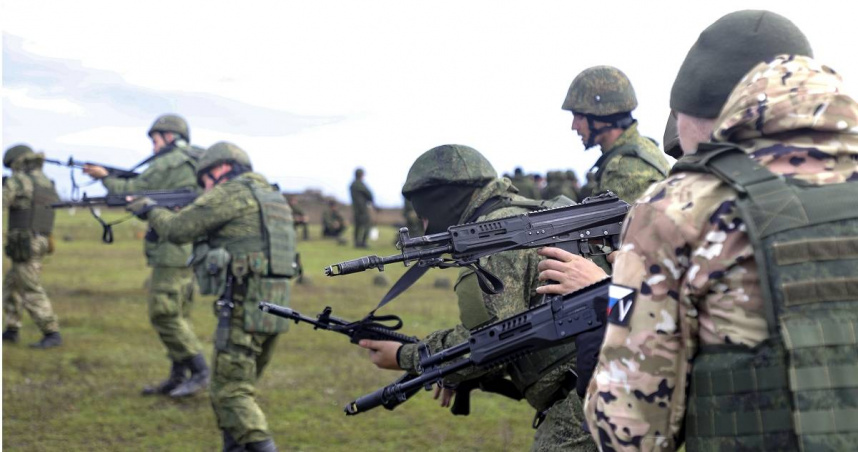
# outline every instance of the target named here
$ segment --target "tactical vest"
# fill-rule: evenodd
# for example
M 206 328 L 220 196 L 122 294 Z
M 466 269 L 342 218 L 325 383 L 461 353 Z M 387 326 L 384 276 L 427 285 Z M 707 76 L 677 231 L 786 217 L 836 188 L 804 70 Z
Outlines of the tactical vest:
M 753 246 L 760 277 L 770 338 L 753 348 L 737 345 L 702 346 L 693 362 L 685 428 L 687 450 L 851 450 L 858 444 L 858 182 L 814 186 L 774 174 L 731 144 L 701 146 L 696 155 L 684 157 L 674 167 L 673 171 L 707 172 L 718 177 L 738 192 L 737 207 Z
M 556 368 L 571 361 L 575 353 L 574 341 L 553 347 L 529 354 L 510 363 L 506 368 L 510 375 L 513 383 L 522 394 L 531 386 Z M 456 292 L 460 301 L 459 306 L 463 326 L 471 330 L 476 329 L 496 319 L 491 316 L 482 301 L 482 293 L 475 278 L 470 279 L 471 283 L 462 284 L 462 280 L 474 271 L 465 269 L 460 274 L 455 286 Z M 575 204 L 572 200 L 562 195 L 548 200 L 510 199 L 500 204 L 494 209 L 483 212 L 481 216 L 503 207 L 519 207 L 532 211 Z M 548 406 L 537 406 L 537 410 L 543 410 Z
M 595 175 L 596 186 L 601 185 L 602 174 L 612 160 L 626 156 L 634 157 L 643 161 L 655 169 L 665 178 L 669 172 L 669 168 L 664 167 L 660 161 L 651 156 L 641 152 L 639 148 L 631 143 L 627 143 L 609 151 L 608 153 L 602 155 L 597 161 L 593 167 L 597 168 Z
M 8 226 L 10 230 L 27 230 L 44 235 L 50 235 L 52 231 L 54 223 L 55 215 L 54 209 L 51 208 L 51 204 L 59 202 L 59 198 L 53 182 L 45 177 L 37 177 L 27 172 L 26 175 L 31 181 L 33 186 L 33 195 L 30 206 L 24 209 L 9 209 L 9 214 Z

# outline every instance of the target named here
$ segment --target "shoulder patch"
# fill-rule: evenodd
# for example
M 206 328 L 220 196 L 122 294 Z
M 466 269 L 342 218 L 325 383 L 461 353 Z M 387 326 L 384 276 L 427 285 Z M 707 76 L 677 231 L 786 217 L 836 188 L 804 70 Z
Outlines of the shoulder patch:
M 633 308 L 635 296 L 637 291 L 634 289 L 619 285 L 611 284 L 609 288 L 608 320 L 610 323 L 622 326 L 627 326 Z

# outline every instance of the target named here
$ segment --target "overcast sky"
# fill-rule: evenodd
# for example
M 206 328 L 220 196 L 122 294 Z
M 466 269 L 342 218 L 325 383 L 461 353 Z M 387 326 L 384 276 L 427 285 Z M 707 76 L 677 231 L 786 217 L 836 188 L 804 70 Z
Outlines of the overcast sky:
M 770 9 L 794 21 L 807 35 L 819 60 L 841 73 L 850 87 L 858 77 L 853 17 L 841 9 L 845 2 L 721 1 L 716 2 L 566 1 L 253 1 L 174 0 L 118 1 L 2 0 L 2 120 L 4 149 L 23 141 L 55 158 L 73 157 L 128 168 L 152 153 L 146 132 L 157 115 L 177 112 L 190 122 L 192 143 L 205 147 L 222 140 L 233 142 L 249 152 L 255 168 L 289 192 L 313 187 L 348 203 L 348 187 L 356 167 L 366 168 L 366 179 L 380 206 L 401 206 L 400 190 L 411 163 L 424 151 L 447 142 L 469 145 L 483 152 L 501 174 L 520 166 L 529 173 L 572 168 L 581 176 L 600 156 L 597 148 L 584 153 L 579 137 L 570 130 L 572 114 L 559 109 L 571 80 L 584 68 L 604 64 L 620 67 L 633 82 L 641 106 L 634 112 L 643 133 L 661 142 L 672 81 L 687 51 L 704 28 L 729 11 L 749 8 Z M 48 171 L 66 196 L 69 192 L 68 170 L 52 167 Z M 102 193 L 97 184 L 86 189 L 91 195 Z

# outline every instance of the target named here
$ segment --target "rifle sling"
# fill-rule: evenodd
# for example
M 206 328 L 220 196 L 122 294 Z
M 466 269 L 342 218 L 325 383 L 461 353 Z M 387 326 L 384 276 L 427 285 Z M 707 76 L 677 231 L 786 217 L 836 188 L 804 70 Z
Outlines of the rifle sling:
M 114 237 L 112 227 L 114 225 L 122 223 L 131 219 L 135 215 L 131 214 L 126 217 L 116 221 L 108 223 L 103 220 L 95 211 L 94 206 L 89 206 L 89 209 L 92 215 L 101 225 L 103 228 L 102 242 L 109 244 L 114 242 Z

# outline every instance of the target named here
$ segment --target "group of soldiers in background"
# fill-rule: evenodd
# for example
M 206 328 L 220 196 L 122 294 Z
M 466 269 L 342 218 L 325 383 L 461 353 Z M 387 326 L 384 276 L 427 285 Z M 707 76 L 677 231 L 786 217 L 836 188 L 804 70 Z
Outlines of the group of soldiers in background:
M 595 65 L 573 79 L 561 108 L 573 114 L 572 127 L 587 149 L 599 146 L 602 152 L 582 190 L 568 193 L 548 175 L 544 193 L 520 170 L 512 178 L 500 177 L 480 151 L 461 144 L 445 144 L 426 151 L 411 166 L 401 193 L 407 201 L 402 216 L 421 233 L 439 233 L 456 224 L 515 215 L 546 206 L 541 197 L 561 204 L 609 190 L 633 206 L 625 222 L 621 248 L 610 256 L 591 261 L 557 248 L 507 251 L 481 259 L 480 265 L 503 281 L 503 293 L 483 294 L 473 268 L 462 268 L 454 288 L 461 313 L 458 325 L 429 334 L 421 344 L 360 340 L 377 367 L 418 372 L 421 348 L 433 353 L 467 340 L 472 330 L 494 319 L 504 319 L 542 302 L 544 294 L 566 294 L 606 278 L 633 295 L 617 306 L 612 299 L 602 327 L 576 336 L 575 340 L 515 359 L 499 368 L 462 370 L 447 378 L 435 395 L 448 407 L 458 385 L 476 381 L 483 388 L 502 380 L 535 408 L 533 450 L 673 449 L 684 442 L 689 449 L 847 450 L 858 441 L 855 425 L 858 350 L 854 332 L 858 321 L 857 206 L 858 104 L 843 92 L 842 80 L 834 71 L 814 61 L 808 40 L 792 22 L 769 11 L 739 11 L 722 17 L 705 30 L 686 56 L 672 90 L 663 151 L 682 158 L 673 170 L 654 140 L 639 135 L 633 113 L 638 101 L 628 77 L 616 67 Z M 160 117 L 150 131 L 157 156 L 151 163 L 160 173 L 139 176 L 147 188 L 201 187 L 206 190 L 193 204 L 175 213 L 142 198 L 129 205 L 129 210 L 150 222 L 146 251 L 153 272 L 149 317 L 167 349 L 172 365 L 168 379 L 143 393 L 183 396 L 205 388 L 210 373 L 184 320 L 192 286 L 190 270 L 171 265 L 191 255 L 185 244 L 196 241 L 192 260 L 201 292 L 220 295 L 211 396 L 226 450 L 276 450 L 264 417 L 253 397 L 253 388 L 284 325 L 255 317 L 254 303 L 261 299 L 284 304 L 289 298 L 289 279 L 294 273 L 295 232 L 289 205 L 252 167 L 248 155 L 232 143 L 217 143 L 196 161 L 182 149 L 188 139 L 187 128 L 158 129 L 159 124 L 179 124 L 175 116 Z M 4 203 L 11 211 L 32 210 L 36 197 L 23 195 L 38 177 L 34 157 L 11 148 L 3 159 L 16 172 L 4 188 Z M 7 250 L 16 272 L 47 249 L 49 232 L 30 216 L 20 215 L 10 233 L 26 235 L 33 254 Z M 373 199 L 358 168 L 351 186 L 355 247 L 366 247 Z M 112 191 L 143 187 L 113 181 L 95 166 L 86 170 Z M 48 302 L 42 297 L 10 296 L 8 303 L 35 306 Z M 47 339 L 57 330 L 48 320 L 37 320 Z M 7 332 L 16 330 L 20 323 L 7 307 Z M 27 278 L 13 275 L 7 279 L 22 288 Z

